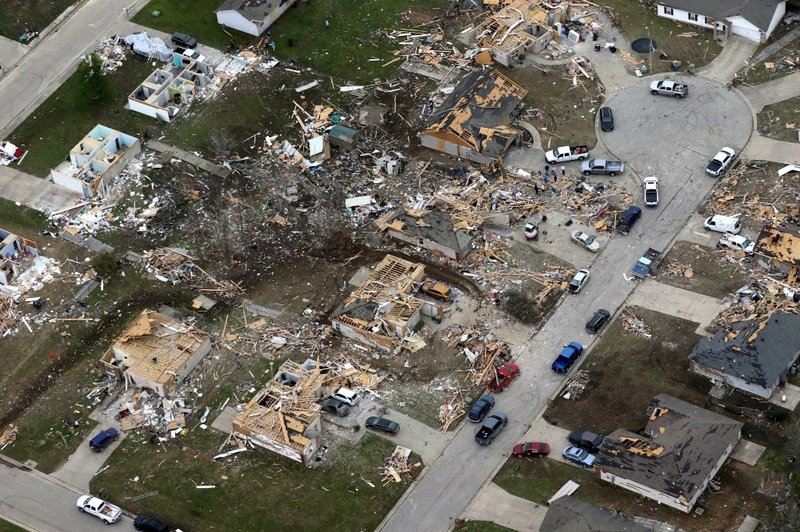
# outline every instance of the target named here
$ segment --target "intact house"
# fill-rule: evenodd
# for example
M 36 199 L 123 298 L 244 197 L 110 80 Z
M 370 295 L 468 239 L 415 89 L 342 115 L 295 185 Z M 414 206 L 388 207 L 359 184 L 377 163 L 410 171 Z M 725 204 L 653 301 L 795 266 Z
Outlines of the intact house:
M 438 317 L 443 314 L 442 307 L 436 303 L 419 299 L 410 294 L 416 291 L 424 276 L 426 266 L 408 261 L 388 254 L 369 274 L 368 276 L 333 313 L 331 317 L 332 327 L 344 336 L 385 351 L 392 351 L 401 347 L 422 347 L 425 343 L 415 337 L 409 337 L 424 315 Z
M 756 241 L 756 250 L 759 262 L 769 269 L 775 268 L 787 274 L 787 283 L 795 286 L 800 268 L 800 228 L 796 226 L 787 226 L 779 228 L 766 225 L 760 233 Z
M 563 496 L 550 503 L 539 530 L 550 532 L 604 532 L 608 531 L 623 532 L 647 532 L 651 529 L 645 528 L 619 515 L 569 496 Z
M 754 42 L 763 43 L 769 38 L 786 12 L 786 0 L 663 0 L 657 3 L 657 15 L 680 22 L 713 30 L 715 38 L 727 38 L 734 34 Z
M 211 341 L 209 335 L 158 312 L 144 310 L 136 319 L 115 341 L 102 357 L 100 361 L 107 374 L 123 380 L 124 384 L 151 390 L 163 397 L 170 397 L 179 385 L 211 350 Z
M 216 11 L 217 22 L 227 29 L 233 29 L 254 36 L 259 36 L 268 28 L 288 9 L 298 0 L 225 0 Z
M 213 73 L 212 67 L 203 62 L 179 53 L 174 52 L 172 62 L 158 69 L 149 75 L 128 97 L 128 107 L 132 110 L 169 123 L 180 111 L 185 105 L 189 105 L 197 95 L 200 89 L 211 84 Z
M 436 252 L 455 260 L 462 260 L 469 253 L 474 237 L 462 228 L 456 226 L 454 221 L 449 213 L 437 209 L 421 211 L 402 207 L 385 215 L 375 222 L 381 229 L 385 229 L 390 237 Z
M 661 393 L 653 399 L 647 410 L 648 421 L 644 431 L 645 436 L 623 429 L 618 430 L 605 437 L 594 463 L 601 479 L 670 507 L 689 513 L 714 477 L 730 455 L 741 436 L 742 423 Z
M 308 359 L 302 365 L 289 360 L 283 363 L 274 376 L 237 414 L 232 425 L 233 435 L 253 444 L 305 465 L 311 465 L 318 449 L 317 437 L 322 429 L 322 417 L 319 402 L 342 386 L 350 386 L 356 389 L 377 387 L 381 379 L 373 372 L 362 371 L 349 364 L 341 366 L 330 366 Z
M 131 159 L 141 152 L 141 144 L 137 138 L 115 130 L 103 125 L 98 124 L 76 145 L 71 149 L 67 159 L 51 170 L 50 176 L 55 184 L 81 194 L 86 198 L 92 198 L 96 196 L 106 196 L 116 177 L 125 167 Z
M 461 37 L 466 44 L 476 46 L 490 51 L 492 58 L 505 66 L 509 66 L 521 59 L 525 53 L 540 53 L 554 37 L 553 23 L 558 19 L 562 11 L 556 10 L 549 12 L 530 0 L 514 0 L 495 13 L 489 15 L 479 24 L 462 32 Z
M 498 160 L 521 135 L 523 131 L 511 125 L 528 91 L 494 69 L 477 69 L 465 76 L 432 115 L 420 136 L 422 145 L 435 150 L 467 159 L 480 164 L 488 164 Z
M 785 382 L 790 369 L 800 356 L 800 344 L 797 331 L 800 330 L 800 315 L 777 312 L 765 317 L 732 323 L 724 329 L 719 330 L 713 337 L 701 339 L 689 357 L 691 364 L 691 371 L 708 378 L 715 382 L 722 382 L 743 392 L 767 399 L 771 397 L 778 386 Z
M 39 255 L 38 246 L 35 242 L 26 239 L 15 234 L 0 228 L 0 285 L 8 285 L 14 279 L 26 270 L 29 265 L 29 260 Z

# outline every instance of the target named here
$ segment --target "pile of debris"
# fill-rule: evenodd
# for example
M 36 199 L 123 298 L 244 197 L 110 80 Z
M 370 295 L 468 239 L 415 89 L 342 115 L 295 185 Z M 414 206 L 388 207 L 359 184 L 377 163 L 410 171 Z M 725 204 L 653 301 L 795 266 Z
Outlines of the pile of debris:
M 452 43 L 444 39 L 444 33 L 441 29 L 433 31 L 405 29 L 389 32 L 387 36 L 404 47 L 394 52 L 395 58 L 381 65 L 386 66 L 399 61 L 406 60 L 399 68 L 407 72 L 427 77 L 438 82 L 449 82 L 458 77 L 460 70 L 470 66 L 470 58 L 461 53 Z
M 457 390 L 451 399 L 445 400 L 443 404 L 440 406 L 438 418 L 442 424 L 440 431 L 446 433 L 452 424 L 467 413 L 466 405 L 460 390 Z
M 12 328 L 19 320 L 14 308 L 14 296 L 0 291 L 0 333 L 4 337 L 12 332 Z
M 132 389 L 124 395 L 120 402 L 119 410 L 116 416 L 123 430 L 128 431 L 139 429 L 145 429 L 153 433 L 163 432 L 169 434 L 170 439 L 176 438 L 186 427 L 186 417 L 192 413 L 192 409 L 183 398 L 166 399 L 142 389 Z
M 569 400 L 574 400 L 578 398 L 583 391 L 584 391 L 590 380 L 590 375 L 588 370 L 581 369 L 573 375 L 565 386 L 564 390 L 561 395 L 562 398 Z
M 738 298 L 730 306 L 719 313 L 709 328 L 723 327 L 730 332 L 732 324 L 747 321 L 760 321 L 765 325 L 771 316 L 777 312 L 796 314 L 800 313 L 797 303 L 783 291 L 784 285 L 768 279 L 767 283 L 755 281 L 748 285 L 741 287 L 736 293 Z
M 384 486 L 393 481 L 397 483 L 402 482 L 402 475 L 406 475 L 410 478 L 415 478 L 419 473 L 423 464 L 419 462 L 409 465 L 408 460 L 412 451 L 405 447 L 397 446 L 390 457 L 385 458 L 382 468 L 382 483 Z
M 681 276 L 687 278 L 692 278 L 694 274 L 693 270 L 691 266 L 687 264 L 675 263 L 668 263 L 663 269 L 664 273 L 671 276 Z
M 146 272 L 152 274 L 154 278 L 160 281 L 175 284 L 194 281 L 196 277 L 195 266 L 194 262 L 195 258 L 188 255 L 188 250 L 181 248 L 172 248 L 166 247 L 145 251 L 142 255 L 143 260 L 142 264 Z
M 486 323 L 480 322 L 471 327 L 466 327 L 459 325 L 455 325 L 449 328 L 445 334 L 444 341 L 451 347 L 458 347 L 462 349 L 463 353 L 471 367 L 467 374 L 474 384 L 482 384 L 489 376 L 493 376 L 493 371 L 496 366 L 508 361 L 511 357 L 511 349 L 509 345 L 496 337 L 490 330 Z
M 4 450 L 8 446 L 12 444 L 16 439 L 18 432 L 18 428 L 13 424 L 9 424 L 7 428 L 3 432 L 0 436 L 0 451 Z
M 129 48 L 119 36 L 114 36 L 100 41 L 96 47 L 95 52 L 102 62 L 102 71 L 104 74 L 115 71 L 123 64 L 127 57 Z
M 627 307 L 621 314 L 623 328 L 625 331 L 633 333 L 646 338 L 652 338 L 652 332 L 646 323 L 631 312 Z

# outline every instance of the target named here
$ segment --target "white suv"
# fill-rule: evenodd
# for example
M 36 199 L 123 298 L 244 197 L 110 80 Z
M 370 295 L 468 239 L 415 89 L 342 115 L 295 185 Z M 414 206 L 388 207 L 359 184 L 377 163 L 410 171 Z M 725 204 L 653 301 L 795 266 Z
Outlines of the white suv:
M 331 397 L 349 405 L 354 406 L 359 402 L 360 397 L 357 393 L 350 389 L 345 387 L 341 387 L 338 391 L 334 393 Z
M 720 248 L 726 247 L 738 251 L 742 251 L 749 255 L 753 255 L 755 250 L 755 243 L 746 237 L 729 233 L 727 233 L 718 240 L 717 247 Z

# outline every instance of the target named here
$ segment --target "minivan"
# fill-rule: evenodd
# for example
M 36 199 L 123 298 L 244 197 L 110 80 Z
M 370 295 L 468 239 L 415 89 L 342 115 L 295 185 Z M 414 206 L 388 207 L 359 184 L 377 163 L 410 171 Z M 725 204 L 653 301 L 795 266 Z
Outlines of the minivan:
M 741 225 L 738 217 L 721 215 L 714 215 L 707 218 L 704 222 L 704 226 L 706 230 L 724 233 L 738 234 L 741 230 Z
M 632 227 L 641 215 L 641 209 L 637 206 L 631 204 L 623 213 L 620 219 L 620 221 L 617 227 L 617 232 L 623 235 L 627 235 Z
M 601 107 L 599 110 L 600 122 L 600 126 L 602 131 L 614 131 L 614 121 L 613 114 L 612 110 L 608 107 Z

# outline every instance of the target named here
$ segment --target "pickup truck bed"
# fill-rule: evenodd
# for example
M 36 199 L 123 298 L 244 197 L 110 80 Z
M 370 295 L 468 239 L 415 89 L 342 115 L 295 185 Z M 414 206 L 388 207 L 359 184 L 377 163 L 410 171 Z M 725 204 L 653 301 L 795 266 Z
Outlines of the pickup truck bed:
M 633 275 L 640 278 L 645 278 L 650 272 L 656 268 L 661 258 L 662 252 L 653 248 L 649 248 L 639 259 L 632 269 Z

